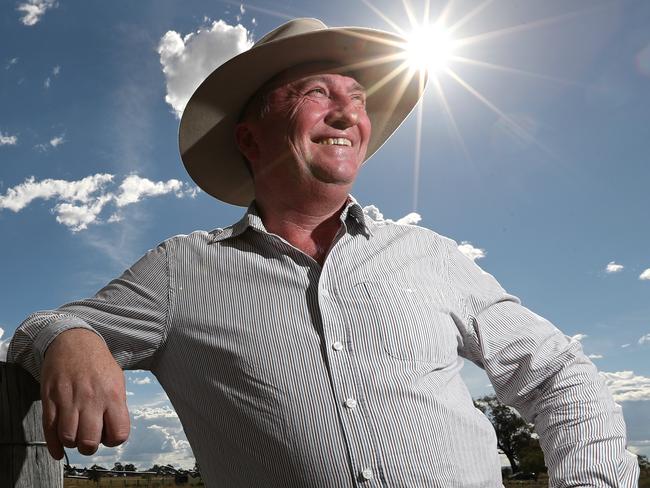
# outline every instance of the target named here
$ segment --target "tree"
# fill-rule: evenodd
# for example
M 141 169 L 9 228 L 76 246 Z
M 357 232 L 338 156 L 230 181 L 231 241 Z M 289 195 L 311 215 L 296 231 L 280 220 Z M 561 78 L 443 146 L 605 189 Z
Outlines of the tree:
M 133 472 L 137 471 L 136 466 L 135 468 L 134 464 L 128 464 L 124 465 L 124 471 Z
M 499 401 L 495 395 L 489 395 L 474 401 L 475 406 L 491 421 L 496 433 L 498 447 L 509 460 L 513 474 L 521 470 L 538 473 L 546 470 L 544 463 L 543 454 L 538 441 L 534 434 L 533 426 L 525 421 L 515 410 Z
M 123 465 L 119 462 L 115 462 L 114 464 L 113 471 L 124 471 L 124 469 Z
M 638 463 L 640 468 L 650 469 L 650 461 L 649 461 L 647 456 L 638 454 L 640 455 L 637 455 Z

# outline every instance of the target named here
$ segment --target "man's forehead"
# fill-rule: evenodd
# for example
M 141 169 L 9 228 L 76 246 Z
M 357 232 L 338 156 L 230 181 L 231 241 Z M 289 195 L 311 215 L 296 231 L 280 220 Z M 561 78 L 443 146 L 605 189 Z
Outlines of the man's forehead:
M 319 62 L 315 63 L 307 63 L 292 67 L 281 72 L 272 78 L 268 83 L 270 89 L 274 89 L 282 86 L 291 85 L 299 86 L 314 81 L 325 81 L 340 77 L 344 77 L 349 79 L 349 88 L 353 90 L 365 91 L 365 88 L 357 78 L 356 74 L 334 63 L 326 62 Z

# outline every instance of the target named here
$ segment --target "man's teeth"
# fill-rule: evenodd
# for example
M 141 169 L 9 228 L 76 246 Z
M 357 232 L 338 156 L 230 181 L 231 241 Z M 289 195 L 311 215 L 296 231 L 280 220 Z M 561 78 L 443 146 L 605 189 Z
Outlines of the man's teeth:
M 350 140 L 343 138 L 326 138 L 319 141 L 318 140 L 318 144 L 329 145 L 335 145 L 352 146 L 352 142 Z

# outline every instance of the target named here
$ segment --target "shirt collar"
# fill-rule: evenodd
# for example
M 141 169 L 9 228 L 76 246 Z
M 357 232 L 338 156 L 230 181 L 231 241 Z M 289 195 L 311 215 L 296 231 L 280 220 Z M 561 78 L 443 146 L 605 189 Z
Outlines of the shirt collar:
M 265 233 L 267 233 L 254 201 L 249 206 L 245 214 L 239 221 L 232 225 L 223 229 L 219 228 L 210 232 L 213 237 L 212 242 L 219 242 L 231 237 L 236 237 L 249 228 Z M 368 238 L 373 234 L 369 226 L 362 208 L 353 196 L 349 195 L 346 205 L 341 214 L 340 218 L 341 222 L 358 227 Z

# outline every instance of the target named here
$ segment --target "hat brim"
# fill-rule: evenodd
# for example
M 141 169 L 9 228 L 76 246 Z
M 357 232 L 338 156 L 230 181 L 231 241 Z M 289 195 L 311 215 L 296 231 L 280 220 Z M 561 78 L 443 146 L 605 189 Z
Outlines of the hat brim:
M 366 111 L 373 126 L 365 160 L 371 157 L 399 126 L 417 104 L 426 83 L 426 75 L 419 71 L 413 71 L 406 66 L 404 52 L 404 39 L 392 33 L 365 28 L 351 27 L 321 29 L 261 44 L 231 59 L 213 71 L 194 92 L 183 113 L 179 129 L 179 146 L 182 160 L 188 173 L 202 190 L 220 200 L 234 205 L 247 206 L 255 197 L 252 178 L 241 154 L 236 146 L 234 132 L 242 109 L 253 94 L 266 82 L 280 72 L 299 64 L 323 61 L 335 63 L 354 72 L 355 77 L 368 91 Z

